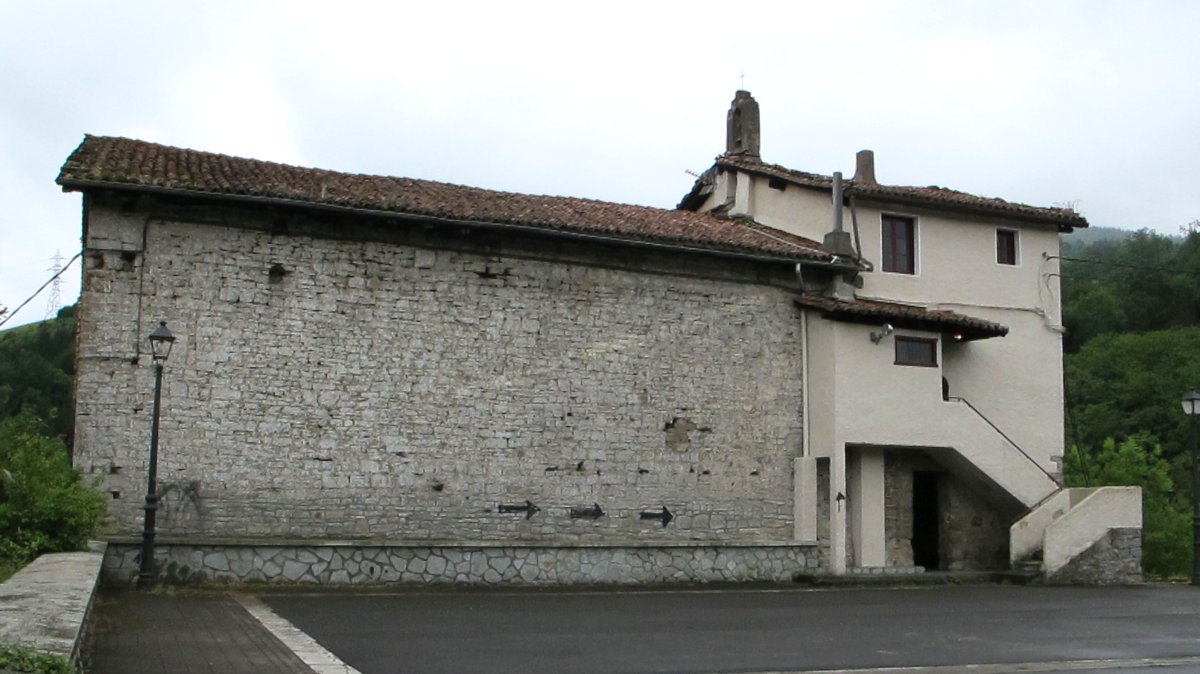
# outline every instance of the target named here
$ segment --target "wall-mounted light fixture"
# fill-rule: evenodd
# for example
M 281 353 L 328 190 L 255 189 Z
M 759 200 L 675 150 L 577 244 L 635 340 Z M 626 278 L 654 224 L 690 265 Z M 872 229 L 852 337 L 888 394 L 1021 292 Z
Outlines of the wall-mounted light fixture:
M 886 337 L 890 335 L 894 332 L 894 327 L 890 324 L 885 324 L 879 332 L 870 332 L 870 338 L 873 344 L 878 344 Z

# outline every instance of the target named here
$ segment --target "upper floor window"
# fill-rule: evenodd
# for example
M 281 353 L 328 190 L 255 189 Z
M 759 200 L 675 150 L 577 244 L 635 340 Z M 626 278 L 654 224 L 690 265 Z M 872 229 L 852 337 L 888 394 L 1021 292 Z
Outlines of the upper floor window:
M 1016 265 L 1018 257 L 1018 232 L 1014 230 L 996 229 L 996 258 L 997 264 L 1008 265 Z
M 937 339 L 898 336 L 894 338 L 895 348 L 895 365 L 901 365 L 937 367 Z
M 886 272 L 909 274 L 915 274 L 916 268 L 916 223 L 914 218 L 889 215 L 883 215 L 882 220 L 882 269 Z

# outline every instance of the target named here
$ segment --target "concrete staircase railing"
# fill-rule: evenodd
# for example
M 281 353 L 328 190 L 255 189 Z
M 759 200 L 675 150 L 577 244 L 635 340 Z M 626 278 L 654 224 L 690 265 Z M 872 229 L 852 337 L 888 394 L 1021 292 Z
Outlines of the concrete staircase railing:
M 1010 526 L 1010 563 L 1015 564 L 1028 559 L 1043 550 L 1046 528 L 1069 511 L 1073 505 L 1073 501 L 1077 502 L 1090 493 L 1092 489 L 1060 489 L 1029 510 L 1024 516 Z
M 1051 576 L 1080 554 L 1087 550 L 1112 529 L 1121 528 L 1141 529 L 1142 525 L 1142 500 L 1140 487 L 1103 487 L 1095 489 L 1072 507 L 1066 514 L 1052 522 L 1046 529 L 1043 553 L 1043 571 L 1047 576 Z
M 1065 488 L 1044 500 L 1010 527 L 1010 561 L 1015 566 L 1041 551 L 1042 555 L 1041 571 L 1044 575 L 1051 576 L 1088 549 L 1113 529 L 1142 527 L 1142 510 L 1141 491 L 1139 487 Z

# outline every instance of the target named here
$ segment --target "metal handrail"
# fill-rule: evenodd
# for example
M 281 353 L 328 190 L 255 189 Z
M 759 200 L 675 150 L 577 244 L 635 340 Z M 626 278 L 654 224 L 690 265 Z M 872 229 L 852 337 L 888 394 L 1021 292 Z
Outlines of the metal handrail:
M 954 401 L 963 403 L 997 432 L 1002 437 L 1053 482 L 1058 485 L 1057 479 L 1050 473 L 1046 470 L 1002 430 L 965 398 L 949 396 L 945 398 L 948 401 Z

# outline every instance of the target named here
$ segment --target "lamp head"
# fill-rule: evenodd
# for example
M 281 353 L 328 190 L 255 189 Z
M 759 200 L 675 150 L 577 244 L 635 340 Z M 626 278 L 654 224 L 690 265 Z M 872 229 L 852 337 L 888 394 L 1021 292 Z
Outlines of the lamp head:
M 1184 411 L 1188 416 L 1193 417 L 1200 416 L 1200 393 L 1193 390 L 1186 393 L 1183 397 L 1181 402 Z
M 169 356 L 171 349 L 176 338 L 166 326 L 165 321 L 160 321 L 159 326 L 147 337 L 151 344 L 152 351 L 152 355 L 154 362 L 160 364 L 165 362 Z

